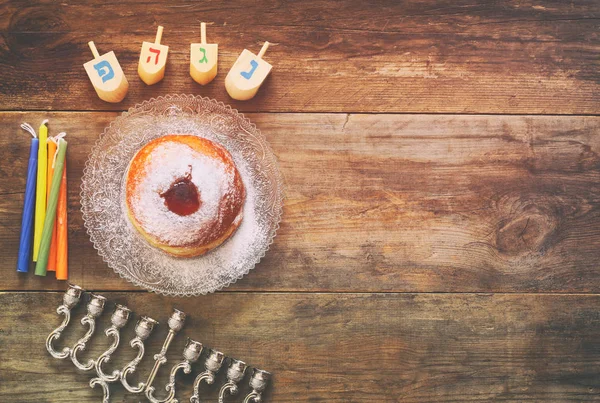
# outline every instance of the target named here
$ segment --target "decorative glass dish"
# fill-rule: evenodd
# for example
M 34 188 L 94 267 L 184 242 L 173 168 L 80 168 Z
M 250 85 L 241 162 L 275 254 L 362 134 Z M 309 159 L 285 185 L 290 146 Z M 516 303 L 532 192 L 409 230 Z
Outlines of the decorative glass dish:
M 283 203 L 283 181 L 274 155 L 266 140 L 253 123 L 235 110 L 215 100 L 191 95 L 175 95 L 156 98 L 137 105 L 114 120 L 105 130 L 92 149 L 83 174 L 81 200 L 84 223 L 93 244 L 100 255 L 117 274 L 136 285 L 161 294 L 179 296 L 191 296 L 213 292 L 229 285 L 246 275 L 262 258 L 273 241 L 281 219 Z M 191 134 L 209 139 L 224 146 L 230 152 L 246 188 L 246 197 L 241 225 L 227 241 L 204 255 L 192 258 L 174 257 L 150 245 L 133 226 L 127 216 L 125 204 L 125 177 L 130 161 L 140 148 L 150 141 L 166 134 Z

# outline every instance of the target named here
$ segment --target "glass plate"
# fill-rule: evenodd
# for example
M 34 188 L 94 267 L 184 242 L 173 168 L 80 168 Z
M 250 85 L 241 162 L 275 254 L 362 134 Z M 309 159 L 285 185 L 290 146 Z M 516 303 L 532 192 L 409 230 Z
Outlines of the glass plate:
M 264 137 L 250 121 L 235 110 L 217 101 L 197 96 L 173 95 L 149 100 L 137 105 L 114 120 L 106 129 L 92 149 L 83 174 L 81 200 L 84 223 L 93 244 L 107 264 L 120 276 L 136 285 L 164 295 L 188 296 L 210 293 L 227 286 L 241 278 L 259 262 L 273 241 L 281 218 L 283 202 L 283 183 L 276 159 Z M 124 200 L 125 174 L 129 163 L 138 150 L 152 140 L 164 134 L 191 134 L 209 139 L 223 145 L 230 153 L 242 177 L 247 193 L 241 225 L 226 242 L 204 255 L 193 258 L 181 258 L 173 257 L 147 243 L 127 218 Z

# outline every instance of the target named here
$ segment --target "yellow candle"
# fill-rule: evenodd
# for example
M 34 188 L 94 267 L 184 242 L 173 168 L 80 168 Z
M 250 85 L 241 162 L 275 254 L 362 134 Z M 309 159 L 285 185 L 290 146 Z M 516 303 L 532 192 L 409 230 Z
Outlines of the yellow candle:
M 47 139 L 48 129 L 46 125 L 49 120 L 44 120 L 41 125 L 39 131 L 38 165 L 37 169 L 36 198 L 34 229 L 33 261 L 37 262 L 38 255 L 41 241 L 46 211 L 46 194 L 47 172 Z

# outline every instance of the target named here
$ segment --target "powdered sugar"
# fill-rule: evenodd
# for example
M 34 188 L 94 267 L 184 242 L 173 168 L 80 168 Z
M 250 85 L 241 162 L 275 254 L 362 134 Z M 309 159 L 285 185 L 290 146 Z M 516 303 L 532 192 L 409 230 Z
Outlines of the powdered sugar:
M 141 192 L 134 194 L 134 199 L 130 207 L 146 232 L 157 238 L 162 242 L 171 245 L 185 245 L 198 240 L 198 236 L 210 226 L 214 220 L 219 218 L 218 210 L 220 200 L 224 197 L 235 197 L 232 186 L 235 173 L 219 160 L 214 159 L 194 150 L 185 144 L 171 142 L 163 144 L 151 152 L 146 159 L 145 171 L 137 187 Z M 183 177 L 188 174 L 200 193 L 201 207 L 193 214 L 182 216 L 173 212 L 168 209 L 162 196 L 177 179 Z

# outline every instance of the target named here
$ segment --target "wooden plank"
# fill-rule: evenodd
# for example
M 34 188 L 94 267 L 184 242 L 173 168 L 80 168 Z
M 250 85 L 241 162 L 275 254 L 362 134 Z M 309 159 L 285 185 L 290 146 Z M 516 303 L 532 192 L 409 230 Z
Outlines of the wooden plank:
M 228 290 L 267 291 L 408 291 L 599 292 L 600 276 L 596 263 L 600 260 L 600 117 L 578 117 L 290 114 L 253 114 L 251 118 L 267 136 L 280 162 L 286 185 L 284 217 L 274 245 L 256 269 Z M 0 161 L 0 188 L 3 196 L 0 201 L 0 265 L 6 274 L 0 284 L 2 290 L 35 290 L 62 289 L 63 283 L 15 273 L 29 139 L 18 127 L 23 120 L 37 124 L 45 117 L 50 117 L 50 134 L 65 130 L 71 140 L 68 154 L 71 281 L 98 290 L 135 289 L 101 262 L 85 233 L 79 209 L 79 186 L 85 159 L 94 141 L 115 113 L 0 113 Z
M 93 1 L 62 2 L 46 1 L 3 1 L 0 42 L 0 110 L 122 110 L 151 97 L 173 93 L 196 93 L 231 103 L 224 89 L 224 77 L 243 48 L 258 50 L 261 41 L 268 40 L 276 44 L 269 49 L 267 59 L 275 66 L 272 75 L 252 103 L 232 102 L 233 106 L 244 111 L 500 113 L 537 114 L 596 114 L 600 112 L 600 49 L 598 37 L 600 2 L 587 0 L 564 2 L 482 2 L 473 0 L 411 1 L 381 1 L 374 4 L 356 0 L 341 3 L 316 0 L 301 2 L 256 2 L 249 0 L 214 4 L 186 0 L 174 4 L 153 0 L 141 5 L 133 0 L 99 3 Z M 92 57 L 86 43 L 94 39 L 101 52 L 115 51 L 131 84 L 129 95 L 122 104 L 113 105 L 98 100 L 81 65 Z M 199 24 L 201 20 L 209 21 L 209 41 L 219 42 L 219 74 L 214 82 L 204 88 L 195 84 L 189 76 L 189 43 L 199 41 Z M 158 23 L 165 26 L 163 42 L 171 47 L 166 76 L 162 83 L 148 87 L 139 80 L 136 73 L 141 42 L 152 40 Z
M 219 349 L 226 354 L 273 372 L 275 380 L 266 395 L 266 402 L 460 402 L 483 401 L 536 402 L 600 401 L 600 317 L 597 310 L 600 300 L 598 295 L 536 295 L 294 294 L 221 293 L 204 297 L 174 300 L 153 294 L 107 293 L 110 302 L 125 303 L 136 312 L 150 314 L 165 324 L 173 305 L 191 314 L 188 324 L 176 339 L 168 354 L 169 363 L 159 374 L 157 385 L 162 389 L 169 368 L 178 360 L 187 336 Z M 101 391 L 88 388 L 89 375 L 76 372 L 70 361 L 55 361 L 45 350 L 44 339 L 60 321 L 54 310 L 61 298 L 58 293 L 2 293 L 0 299 L 5 312 L 0 318 L 0 394 L 3 402 L 99 402 Z M 134 353 L 126 343 L 132 336 L 132 324 L 124 329 L 123 344 L 107 368 L 119 367 L 133 358 Z M 110 316 L 106 313 L 88 351 L 81 357 L 94 358 L 108 347 L 109 341 L 101 333 Z M 167 331 L 163 324 L 147 342 L 147 357 L 159 351 Z M 190 397 L 191 383 L 203 366 L 201 360 L 179 386 L 181 402 Z M 75 312 L 73 327 L 67 329 L 65 343 L 72 343 L 85 332 L 77 321 L 84 309 Z M 131 402 L 139 401 L 118 387 L 114 401 Z M 216 390 L 203 387 L 205 401 L 216 401 Z M 138 376 L 147 377 L 151 359 L 145 359 Z M 248 392 L 246 377 L 241 392 Z M 222 385 L 222 374 L 216 384 Z

